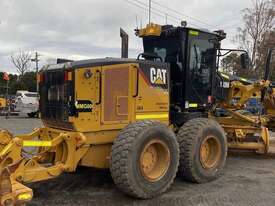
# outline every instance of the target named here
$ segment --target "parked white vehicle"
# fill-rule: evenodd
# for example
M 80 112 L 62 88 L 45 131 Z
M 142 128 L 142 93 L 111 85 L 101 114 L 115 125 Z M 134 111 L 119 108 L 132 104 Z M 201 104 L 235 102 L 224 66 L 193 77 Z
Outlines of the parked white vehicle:
M 39 107 L 38 94 L 35 92 L 21 91 L 17 91 L 16 95 L 16 99 L 15 104 L 16 108 L 14 109 L 20 113 L 26 114 L 30 117 L 35 117 L 38 113 Z

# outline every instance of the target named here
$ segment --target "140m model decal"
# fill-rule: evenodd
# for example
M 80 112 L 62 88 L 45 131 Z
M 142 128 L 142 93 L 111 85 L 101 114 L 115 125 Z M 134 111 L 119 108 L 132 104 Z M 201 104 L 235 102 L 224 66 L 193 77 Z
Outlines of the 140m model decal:
M 88 100 L 77 100 L 79 101 L 75 101 L 75 107 L 78 112 L 92 112 L 92 102 Z

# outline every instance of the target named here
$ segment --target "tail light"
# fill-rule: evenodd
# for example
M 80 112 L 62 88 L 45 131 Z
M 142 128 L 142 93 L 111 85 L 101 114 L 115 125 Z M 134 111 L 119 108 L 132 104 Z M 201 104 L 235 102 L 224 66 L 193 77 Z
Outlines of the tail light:
M 43 73 L 39 73 L 37 76 L 37 79 L 38 83 L 43 82 L 44 82 L 44 74 Z
M 64 73 L 64 80 L 67 81 L 68 81 L 68 72 L 66 70 Z
M 213 102 L 213 96 L 208 96 L 208 104 L 212 104 Z
M 72 79 L 72 73 L 68 71 L 65 71 L 64 74 L 64 80 L 67 81 L 71 81 Z

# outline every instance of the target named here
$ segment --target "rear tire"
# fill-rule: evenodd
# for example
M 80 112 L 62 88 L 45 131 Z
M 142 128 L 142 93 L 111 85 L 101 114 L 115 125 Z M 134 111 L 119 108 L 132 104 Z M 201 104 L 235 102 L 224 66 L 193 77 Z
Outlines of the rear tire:
M 120 132 L 113 144 L 111 154 L 110 166 L 111 174 L 115 183 L 120 190 L 129 195 L 137 198 L 146 199 L 159 195 L 169 189 L 174 180 L 177 172 L 179 160 L 179 147 L 174 133 L 165 125 L 159 122 L 147 120 L 133 123 L 129 125 Z
M 180 129 L 177 135 L 178 140 L 180 148 L 180 160 L 179 173 L 185 180 L 197 183 L 202 183 L 211 181 L 219 177 L 223 170 L 226 161 L 227 153 L 227 142 L 225 133 L 222 127 L 218 123 L 213 120 L 204 118 L 196 118 L 198 119 L 193 119 L 185 123 Z

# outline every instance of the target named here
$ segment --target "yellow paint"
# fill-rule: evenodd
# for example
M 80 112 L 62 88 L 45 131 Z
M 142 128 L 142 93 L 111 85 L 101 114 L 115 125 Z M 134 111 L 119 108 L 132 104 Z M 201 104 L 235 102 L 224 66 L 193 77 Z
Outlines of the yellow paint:
M 136 117 L 137 120 L 152 119 L 167 119 L 169 118 L 169 114 L 168 113 L 164 113 L 162 114 L 137 114 Z
M 6 107 L 7 103 L 5 98 L 0 98 L 0 108 L 2 108 Z
M 189 33 L 190 35 L 197 36 L 199 35 L 199 32 L 198 31 L 190 30 Z
M 100 89 L 101 85 L 100 84 L 101 71 L 101 67 L 87 67 L 85 68 L 80 68 L 76 70 L 72 71 L 75 73 L 74 76 L 75 96 L 75 100 L 89 100 L 93 103 L 92 108 L 92 112 L 80 112 L 76 118 L 76 116 L 72 116 L 69 118 L 69 122 L 73 124 L 76 131 L 84 132 L 93 131 L 99 131 L 101 126 L 99 121 L 100 115 L 100 109 L 101 105 L 96 103 L 100 101 Z M 91 78 L 85 78 L 85 72 L 89 69 L 92 74 Z
M 158 78 L 154 83 L 160 85 L 164 85 L 165 84 L 162 79 Z
M 239 79 L 246 82 L 248 80 L 244 78 L 241 78 Z
M 146 28 L 140 29 L 137 34 L 139 37 L 152 36 L 160 36 L 162 30 L 161 26 L 156 24 L 151 23 L 147 25 Z
M 198 106 L 198 104 L 196 103 L 190 103 L 189 106 L 189 108 L 197 108 Z
M 32 199 L 32 195 L 29 193 L 25 193 L 18 195 L 17 199 L 21 201 L 24 201 Z
M 227 79 L 229 79 L 229 76 L 222 73 L 221 72 L 221 76 Z
M 52 142 L 50 141 L 23 141 L 23 146 L 26 147 L 50 147 L 52 146 Z
M 102 145 L 94 145 L 89 148 L 86 154 L 82 157 L 80 162 L 79 164 L 83 166 L 99 168 L 108 168 L 109 166 L 109 161 L 110 157 L 111 149 L 112 144 L 104 144 Z
M 68 72 L 68 80 L 71 81 L 72 81 L 72 72 Z
M 171 159 L 169 150 L 167 144 L 162 141 L 154 139 L 150 141 L 144 146 L 139 159 L 139 163 L 143 177 L 149 181 L 152 182 L 158 181 L 167 171 L 170 165 L 170 161 Z

